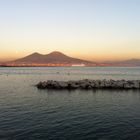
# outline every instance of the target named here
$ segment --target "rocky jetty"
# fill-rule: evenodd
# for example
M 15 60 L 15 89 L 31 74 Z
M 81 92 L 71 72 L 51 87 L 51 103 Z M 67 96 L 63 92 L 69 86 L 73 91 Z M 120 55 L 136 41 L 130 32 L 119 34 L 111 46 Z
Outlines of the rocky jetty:
M 140 89 L 140 80 L 105 80 L 107 79 L 101 80 L 95 80 L 83 79 L 85 80 L 71 81 L 58 81 L 50 80 L 42 82 L 40 82 L 36 85 L 38 89 Z

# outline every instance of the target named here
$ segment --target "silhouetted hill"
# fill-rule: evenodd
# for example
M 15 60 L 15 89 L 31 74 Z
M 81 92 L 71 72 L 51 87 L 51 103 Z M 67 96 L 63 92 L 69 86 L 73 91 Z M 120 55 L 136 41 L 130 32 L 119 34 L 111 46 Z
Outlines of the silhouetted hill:
M 32 65 L 36 66 L 40 65 L 44 66 L 43 65 L 49 66 L 53 65 L 60 66 L 66 65 L 69 66 L 74 65 L 78 65 L 82 64 L 88 66 L 96 65 L 96 63 L 94 62 L 84 60 L 70 57 L 60 52 L 55 51 L 49 54 L 43 55 L 38 53 L 34 53 L 27 56 L 23 58 L 18 59 L 14 61 L 8 63 L 8 65 L 20 65 L 18 66 L 23 65 Z
M 140 66 L 140 59 L 130 59 L 128 60 L 120 61 L 116 61 L 112 62 L 114 61 L 110 62 L 112 61 L 108 62 L 110 61 L 106 62 L 108 65 L 121 66 Z
M 136 66 L 140 66 L 140 59 L 129 59 L 131 60 L 121 61 L 121 64 L 128 64 Z
M 60 62 L 61 63 L 65 63 L 63 62 L 67 63 L 65 62 L 70 63 L 77 64 L 77 63 L 81 64 L 79 63 L 94 63 L 92 62 L 80 59 L 70 57 L 60 52 L 55 51 L 51 53 L 46 55 L 46 61 L 50 63 Z
M 12 62 L 19 63 L 40 63 L 44 62 L 45 56 L 41 54 L 37 53 L 33 53 L 33 54 L 27 56 L 23 58 L 18 59 Z
M 38 52 L 29 55 L 25 57 L 18 59 L 14 61 L 2 63 L 1 65 L 4 66 L 81 66 L 79 65 L 84 66 L 122 66 L 131 67 L 140 66 L 140 59 L 133 59 L 122 61 L 107 61 L 102 63 L 98 63 L 85 60 L 75 58 L 71 57 L 68 56 L 60 52 L 56 51 L 53 52 L 45 55 L 44 55 L 37 53 Z

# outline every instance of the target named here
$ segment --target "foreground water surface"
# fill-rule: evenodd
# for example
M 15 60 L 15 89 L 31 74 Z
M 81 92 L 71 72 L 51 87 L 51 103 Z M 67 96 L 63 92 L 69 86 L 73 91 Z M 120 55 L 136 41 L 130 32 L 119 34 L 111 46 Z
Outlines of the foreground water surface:
M 55 80 L 67 80 L 90 79 L 121 79 L 140 80 L 140 67 L 134 68 L 117 68 L 109 67 L 111 68 L 101 67 L 69 67 L 55 68 L 57 67 L 47 68 L 40 67 L 32 68 L 33 67 L 28 68 L 24 67 L 25 68 L 10 68 L 0 68 L 0 140 L 89 140 L 129 140 L 140 140 L 140 90 L 75 90 L 71 91 L 65 90 L 38 90 L 34 85 L 41 81 L 50 79 Z

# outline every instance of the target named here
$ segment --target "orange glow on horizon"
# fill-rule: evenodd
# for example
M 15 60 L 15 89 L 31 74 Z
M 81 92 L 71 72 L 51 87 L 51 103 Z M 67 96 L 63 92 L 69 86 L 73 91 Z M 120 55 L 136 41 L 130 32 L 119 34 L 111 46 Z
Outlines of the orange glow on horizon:
M 114 54 L 115 53 L 100 53 L 100 55 L 98 51 L 97 53 L 95 52 L 83 52 L 79 53 L 75 52 L 71 52 L 67 53 L 69 52 L 60 51 L 61 52 L 68 56 L 81 59 L 86 60 L 99 62 L 108 61 L 108 60 L 111 61 L 125 60 L 134 58 L 136 59 L 140 59 L 139 54 L 140 53 L 131 53 L 133 52 L 124 55 L 123 52 L 119 52 Z M 35 52 L 38 52 L 36 51 L 32 52 L 26 52 L 28 53 L 24 52 L 23 53 L 19 52 L 19 53 L 14 52 L 10 52 L 1 54 L 0 59 L 0 61 L 10 61 L 25 57 L 26 56 L 31 54 Z M 48 54 L 52 52 L 51 50 L 50 52 L 42 53 L 43 52 L 39 52 L 37 53 L 44 54 Z M 58 51 L 60 50 L 56 50 Z
M 90 38 L 88 40 L 87 38 L 83 39 L 64 39 L 60 38 L 60 39 L 55 38 L 54 40 L 52 39 L 45 41 L 44 39 L 32 40 L 27 39 L 27 40 L 20 39 L 17 41 L 16 37 L 13 41 L 12 39 L 6 42 L 6 39 L 2 41 L 0 41 L 0 46 L 4 46 L 0 49 L 0 61 L 7 61 L 21 58 L 26 56 L 35 52 L 37 52 L 41 54 L 47 54 L 52 52 L 53 51 L 59 51 L 71 57 L 72 57 L 93 61 L 105 61 L 110 60 L 108 61 L 118 60 L 122 60 L 131 59 L 133 58 L 140 59 L 140 41 L 130 40 L 131 41 L 123 40 L 125 41 L 119 40 L 111 40 L 113 41 L 105 40 L 103 41 L 95 39 L 94 40 Z

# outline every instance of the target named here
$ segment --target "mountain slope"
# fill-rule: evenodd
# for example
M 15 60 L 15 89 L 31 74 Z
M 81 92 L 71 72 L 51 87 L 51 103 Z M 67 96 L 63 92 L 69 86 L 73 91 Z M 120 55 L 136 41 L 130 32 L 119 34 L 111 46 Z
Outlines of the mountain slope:
M 60 52 L 54 51 L 56 52 L 52 52 L 52 53 L 46 55 L 46 62 L 50 62 L 53 63 L 58 62 L 62 63 L 64 62 L 67 63 L 65 62 L 70 63 L 94 63 L 92 62 L 80 59 L 70 57 Z
M 33 53 L 33 54 L 27 56 L 23 58 L 18 59 L 13 62 L 17 63 L 40 63 L 44 62 L 44 60 L 45 56 L 41 54 L 37 53 Z
M 60 52 L 56 51 L 53 52 L 49 54 L 43 55 L 38 53 L 34 53 L 22 58 L 18 59 L 14 61 L 6 62 L 1 63 L 0 65 L 5 66 L 68 66 L 77 65 L 94 66 L 111 66 L 134 67 L 140 66 L 140 59 L 133 59 L 121 61 L 107 61 L 102 63 L 98 63 L 85 60 L 74 58 L 68 56 Z
M 96 63 L 94 62 L 84 60 L 70 57 L 60 52 L 54 51 L 56 52 L 49 53 L 51 54 L 43 55 L 38 53 L 34 53 L 23 58 L 18 59 L 9 63 L 9 64 L 16 65 L 24 64 L 25 65 L 27 64 L 28 65 L 32 64 L 37 65 L 54 65 L 52 64 L 56 65 L 54 64 L 60 65 L 58 64 L 63 65 L 70 65 L 77 64 L 92 65 L 96 65 Z
M 140 59 L 129 59 L 131 60 L 127 60 L 119 62 L 119 63 L 124 64 L 132 65 L 136 66 L 140 66 Z
M 105 62 L 111 65 L 118 66 L 140 66 L 140 59 L 130 59 L 128 60 L 120 61 L 116 61 L 112 62 L 114 61 L 110 62 Z

